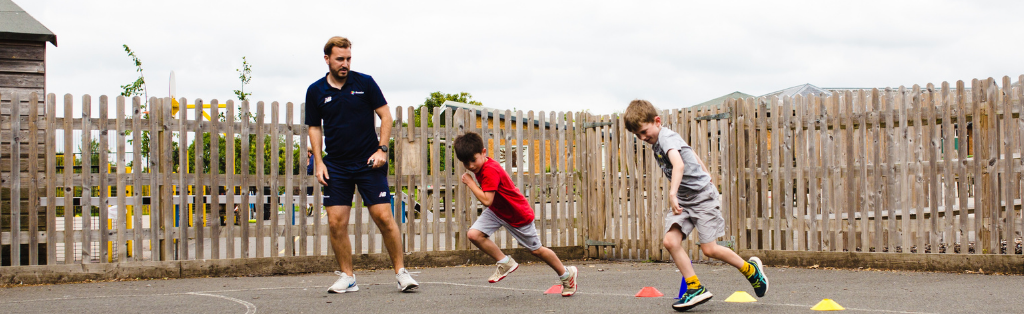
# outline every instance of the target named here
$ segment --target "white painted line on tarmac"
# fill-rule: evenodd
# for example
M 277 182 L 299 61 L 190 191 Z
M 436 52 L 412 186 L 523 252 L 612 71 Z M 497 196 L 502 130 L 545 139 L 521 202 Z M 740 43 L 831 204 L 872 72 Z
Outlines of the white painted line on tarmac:
M 855 308 L 847 307 L 843 307 L 847 310 L 856 311 L 872 312 L 889 313 L 914 314 L 936 314 L 938 313 L 926 312 L 900 311 L 896 310 L 872 309 Z M 787 306 L 794 307 L 798 307 L 810 309 L 814 305 L 797 304 L 775 303 L 765 303 L 758 301 L 756 302 L 768 305 Z M 723 301 L 711 301 L 714 302 L 725 302 Z
M 437 284 L 468 287 L 518 291 L 541 292 L 542 294 L 545 290 L 504 287 L 488 285 L 480 285 L 444 282 L 422 282 L 422 284 Z M 937 314 L 935 313 L 887 310 L 854 308 L 846 307 L 847 310 L 871 312 L 910 314 Z M 579 291 L 575 294 L 596 295 L 630 297 L 636 297 L 632 294 L 625 294 L 607 293 Z M 771 303 L 758 301 L 757 303 L 768 305 L 780 306 L 799 307 L 809 309 L 815 305 L 776 303 Z M 676 299 L 669 296 L 665 296 L 660 298 Z M 725 302 L 723 301 L 710 301 L 713 302 Z
M 926 312 L 922 312 L 902 311 L 886 310 L 870 309 L 866 309 L 856 308 L 846 307 L 847 310 L 862 311 L 876 312 L 893 313 L 919 314 L 936 314 L 938 313 Z
M 191 292 L 156 294 L 121 295 L 105 296 L 69 297 L 41 299 L 6 301 L 0 301 L 0 304 L 25 303 L 34 302 L 90 299 L 135 297 L 160 296 L 199 295 L 218 297 L 226 299 L 246 305 L 247 309 L 247 314 L 251 313 L 255 313 L 255 306 L 248 302 L 228 297 L 210 294 L 215 293 L 272 290 L 322 288 L 329 286 L 316 286 L 290 287 L 272 287 L 258 288 L 214 290 Z M 421 284 L 433 284 L 468 287 L 493 289 L 500 290 L 538 292 L 542 293 L 546 290 L 504 287 L 489 285 L 481 285 L 445 282 L 421 282 Z M 886 313 L 911 314 L 937 314 L 930 312 L 921 312 L 875 309 L 871 309 L 844 307 L 848 310 L 855 311 Z M 577 294 L 628 297 L 636 297 L 632 294 L 623 294 L 579 291 Z M 783 306 L 805 308 L 810 309 L 814 305 L 800 304 L 776 303 L 763 302 L 759 301 L 757 303 L 776 306 Z M 383 283 L 372 283 L 367 285 L 383 285 Z M 676 299 L 669 296 L 665 296 L 660 298 L 672 299 Z M 723 301 L 709 301 L 712 302 L 725 302 Z
M 55 298 L 19 300 L 8 301 L 0 300 L 0 304 L 28 303 L 35 302 L 57 301 L 68 300 L 83 300 L 92 299 L 115 298 L 149 297 L 156 296 L 177 296 L 203 294 L 213 293 L 236 292 L 270 290 L 298 289 L 313 288 L 321 287 L 325 288 L 328 286 L 304 286 L 302 287 L 279 287 L 261 288 L 239 289 L 231 289 L 189 292 L 166 293 L 158 294 L 135 294 L 84 296 L 78 297 L 72 297 L 70 296 Z
M 196 295 L 214 297 L 223 299 L 235 302 L 241 304 L 246 307 L 246 314 L 255 314 L 257 309 L 255 305 L 249 302 L 242 300 L 225 296 L 205 293 L 196 292 L 192 292 L 187 294 Z

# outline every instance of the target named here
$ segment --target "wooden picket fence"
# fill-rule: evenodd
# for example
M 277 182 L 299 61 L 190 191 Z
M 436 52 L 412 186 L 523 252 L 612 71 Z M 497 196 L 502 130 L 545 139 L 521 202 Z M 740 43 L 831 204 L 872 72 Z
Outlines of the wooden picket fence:
M 589 257 L 643 260 L 669 260 L 670 256 L 663 246 L 664 225 L 663 221 L 669 207 L 667 195 L 669 181 L 657 166 L 650 146 L 625 129 L 624 121 L 620 115 L 595 115 L 585 114 L 580 147 L 584 160 L 581 178 L 583 203 L 588 219 L 585 226 L 587 240 L 596 245 L 588 249 Z M 724 160 L 729 132 L 729 121 L 722 116 L 726 111 L 720 107 L 696 111 L 684 109 L 664 110 L 659 112 L 664 126 L 677 132 L 705 162 L 711 173 L 713 182 L 725 194 L 731 186 L 722 184 L 727 170 Z M 736 215 L 730 203 L 723 203 L 722 210 L 727 222 L 727 236 L 719 239 L 723 245 L 732 246 L 733 238 L 729 236 L 737 226 L 729 217 Z M 693 241 L 684 241 L 683 245 L 692 260 L 705 260 Z
M 574 116 L 561 112 L 528 112 L 504 110 L 446 110 L 420 114 L 419 126 L 408 117 L 415 117 L 413 107 L 397 107 L 395 116 L 396 124 L 405 126 L 395 128 L 392 133 L 395 140 L 395 174 L 392 184 L 405 193 L 396 195 L 395 203 L 419 204 L 418 219 L 409 219 L 403 230 L 407 246 L 411 251 L 475 249 L 466 237 L 465 232 L 484 208 L 459 179 L 466 170 L 454 157 L 453 143 L 456 137 L 467 132 L 479 133 L 484 140 L 488 155 L 503 165 L 518 189 L 525 194 L 534 208 L 536 226 L 543 245 L 550 247 L 575 246 L 582 245 L 581 215 L 585 214 L 578 205 L 579 195 L 575 193 L 579 162 L 575 161 Z M 519 247 L 518 243 L 502 229 L 492 239 L 502 248 Z
M 726 156 L 728 186 L 736 188 L 724 192 L 724 199 L 732 209 L 733 233 L 740 249 L 971 254 L 1020 254 L 1021 213 L 1021 140 L 1024 136 L 1024 121 L 1020 115 L 1022 91 L 1004 76 L 1001 88 L 993 79 L 973 81 L 969 90 L 962 81 L 952 87 L 947 83 L 898 89 L 846 91 L 841 93 L 764 99 L 735 99 L 727 102 L 731 115 Z
M 71 94 L 63 98 L 63 114 L 57 115 L 58 98 L 50 93 L 44 105 L 33 99 L 20 107 L 7 105 L 2 109 L 12 117 L 0 133 L 3 186 L 0 228 L 0 242 L 3 246 L 2 265 L 30 265 L 330 255 L 327 220 L 322 208 L 319 184 L 306 173 L 308 137 L 302 109 L 292 104 L 240 102 L 221 105 L 215 100 L 205 105 L 197 99 L 191 110 L 183 106 L 172 116 L 172 99 L 109 98 L 99 96 L 97 108 L 88 94 L 77 103 Z M 561 113 L 490 112 L 452 109 L 423 114 L 420 126 L 411 121 L 413 107 L 395 109 L 393 174 L 389 179 L 395 193 L 395 210 L 406 252 L 417 252 L 473 249 L 464 232 L 483 208 L 459 180 L 465 169 L 450 154 L 454 137 L 468 131 L 479 132 L 488 142 L 488 152 L 499 161 L 536 208 L 538 229 L 546 247 L 579 246 L 582 240 L 576 194 L 570 193 L 578 177 L 573 154 L 575 117 Z M 381 235 L 364 210 L 352 210 L 349 228 L 355 254 L 383 253 Z M 493 237 L 502 248 L 519 247 L 503 230 Z M 362 208 L 361 198 L 356 194 L 353 206 Z M 0 100 L 10 104 L 12 95 L 0 95 Z M 142 149 L 148 147 L 149 157 L 143 159 Z M 306 194 L 307 187 L 314 187 L 312 196 Z
M 981 254 L 1020 254 L 1022 176 L 1024 121 L 1020 115 L 1022 91 L 1005 77 L 999 85 L 993 80 L 975 80 L 969 90 L 964 84 L 839 92 L 828 95 L 728 100 L 723 107 L 697 111 L 678 109 L 660 111 L 665 126 L 678 132 L 706 163 L 721 194 L 727 234 L 718 241 L 734 249 Z M 99 98 L 97 111 L 90 96 L 63 98 L 63 115 L 57 115 L 58 99 L 51 93 L 42 105 L 31 95 L 24 106 L 10 95 L 0 95 L 0 112 L 10 117 L 0 123 L 0 246 L 0 265 L 29 265 L 330 255 L 327 220 L 321 208 L 319 184 L 305 173 L 308 138 L 301 105 L 272 103 L 225 102 L 196 103 L 172 116 L 172 98 Z M 407 253 L 474 249 L 464 233 L 484 208 L 460 182 L 464 167 L 453 158 L 453 138 L 468 131 L 482 134 L 490 157 L 500 162 L 534 207 L 538 231 L 545 247 L 584 246 L 589 257 L 642 260 L 669 260 L 662 244 L 669 182 L 658 169 L 649 146 L 626 131 L 620 115 L 449 108 L 417 114 L 412 107 L 395 107 L 390 182 L 395 195 L 393 207 Z M 355 254 L 384 253 L 381 236 L 365 210 L 352 210 L 349 228 Z M 519 247 L 509 235 L 500 230 L 493 238 L 503 249 Z M 692 259 L 703 259 L 693 241 L 684 242 Z M 358 194 L 353 207 L 363 208 Z

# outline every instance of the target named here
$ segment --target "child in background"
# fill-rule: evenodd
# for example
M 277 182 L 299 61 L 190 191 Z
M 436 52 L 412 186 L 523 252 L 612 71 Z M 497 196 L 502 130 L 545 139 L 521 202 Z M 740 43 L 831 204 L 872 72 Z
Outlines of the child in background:
M 553 251 L 542 246 L 534 224 L 534 213 L 528 201 L 513 183 L 509 176 L 496 161 L 488 157 L 481 138 L 478 134 L 470 132 L 456 138 L 454 144 L 456 155 L 466 168 L 475 174 L 480 186 L 468 172 L 463 174 L 461 180 L 481 203 L 487 207 L 479 216 L 467 232 L 467 237 L 474 245 L 497 261 L 497 268 L 494 274 L 489 278 L 489 282 L 494 283 L 501 280 L 518 268 L 518 263 L 510 256 L 505 255 L 489 237 L 501 227 L 505 228 L 517 241 L 550 266 L 558 275 L 563 287 L 561 294 L 564 297 L 572 296 L 577 290 L 577 268 L 573 266 L 565 267 Z
M 725 262 L 739 269 L 752 285 L 758 297 L 763 297 L 768 289 L 769 285 L 759 258 L 753 257 L 746 261 L 730 249 L 717 245 L 715 239 L 725 235 L 724 229 L 725 223 L 720 211 L 720 202 L 718 192 L 703 162 L 677 133 L 663 126 L 656 109 L 651 103 L 645 100 L 634 100 L 629 105 L 623 117 L 626 129 L 641 140 L 651 144 L 656 161 L 670 181 L 671 211 L 665 218 L 665 235 L 663 244 L 670 253 L 687 284 L 687 289 L 683 297 L 671 306 L 678 311 L 686 311 L 711 299 L 713 295 L 700 283 L 687 254 L 680 245 L 696 227 L 698 231 L 700 249 L 705 255 Z

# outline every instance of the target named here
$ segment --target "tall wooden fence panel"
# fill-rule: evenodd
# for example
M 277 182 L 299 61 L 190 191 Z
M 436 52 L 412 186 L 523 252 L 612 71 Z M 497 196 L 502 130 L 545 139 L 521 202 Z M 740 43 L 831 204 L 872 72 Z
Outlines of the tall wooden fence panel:
M 331 255 L 328 218 L 323 207 L 320 185 L 306 172 L 308 137 L 301 104 L 232 102 L 160 98 L 100 98 L 64 96 L 61 103 L 52 93 L 44 104 L 0 108 L 16 117 L 0 125 L 2 178 L 0 237 L 3 265 L 28 265 Z M 455 137 L 470 131 L 480 133 L 487 141 L 488 156 L 498 161 L 535 208 L 536 224 L 546 246 L 582 246 L 585 214 L 580 205 L 582 173 L 577 151 L 579 115 L 561 112 L 524 112 L 470 110 L 417 112 L 410 107 L 396 107 L 391 135 L 393 151 L 388 167 L 394 196 L 393 211 L 400 228 L 405 251 L 412 252 L 474 249 L 464 233 L 484 208 L 459 180 L 467 170 L 455 158 L 452 145 Z M 384 253 L 385 248 L 379 231 L 356 194 L 348 228 L 355 254 Z M 502 230 L 492 238 L 503 248 L 519 247 L 511 236 Z
M 831 94 L 728 100 L 723 107 L 699 110 L 662 110 L 663 125 L 679 133 L 704 162 L 722 196 L 721 211 L 727 222 L 725 235 L 718 243 L 737 249 L 984 254 L 1021 254 L 1022 143 L 1024 124 L 1021 114 L 1022 89 L 1008 78 L 984 80 L 881 90 L 837 91 Z M 302 104 L 232 102 L 160 98 L 57 97 L 51 94 L 42 102 L 0 109 L 11 118 L 0 123 L 0 265 L 26 265 L 331 255 L 328 221 L 319 184 L 307 172 L 309 143 Z M 653 159 L 651 147 L 627 131 L 620 115 L 449 108 L 432 111 L 395 107 L 388 174 L 394 197 L 392 207 L 405 251 L 418 252 L 474 249 L 464 233 L 484 208 L 460 180 L 467 170 L 454 156 L 453 139 L 467 132 L 478 132 L 484 140 L 488 156 L 499 162 L 534 208 L 536 225 L 544 246 L 585 246 L 588 257 L 668 261 L 663 245 L 664 216 L 669 207 L 668 182 Z M 355 255 L 386 252 L 380 232 L 356 194 L 348 228 Z M 519 246 L 504 230 L 491 237 L 502 249 Z M 692 240 L 684 243 L 692 259 L 706 259 Z
M 584 206 L 589 212 L 586 235 L 593 247 L 588 250 L 589 256 L 618 259 L 665 260 L 670 258 L 662 243 L 664 232 L 664 217 L 670 207 L 668 198 L 669 182 L 654 160 L 651 145 L 643 142 L 626 129 L 622 117 L 617 115 L 587 115 L 580 132 L 585 171 L 581 181 L 584 193 Z M 702 160 L 712 175 L 712 181 L 720 191 L 731 191 L 732 187 L 724 181 L 729 173 L 730 141 L 729 120 L 722 117 L 725 109 L 715 108 L 708 110 L 663 110 L 660 115 L 663 126 L 676 131 Z M 682 245 L 693 260 L 706 259 L 693 241 L 685 241 Z M 723 198 L 722 215 L 732 215 L 739 201 Z M 726 234 L 734 234 L 738 224 L 730 220 Z M 731 246 L 733 239 L 728 236 L 720 239 L 722 244 Z
M 733 99 L 726 103 L 733 117 L 729 129 L 734 135 L 727 166 L 724 174 L 731 189 L 722 189 L 727 203 L 736 205 L 727 218 L 738 222 L 733 232 L 741 249 L 972 254 L 1020 254 L 1022 174 L 1021 150 L 1022 146 L 1021 89 L 1006 76 L 1000 83 L 993 79 L 973 81 L 968 89 L 963 82 L 895 89 L 847 91 L 789 98 Z

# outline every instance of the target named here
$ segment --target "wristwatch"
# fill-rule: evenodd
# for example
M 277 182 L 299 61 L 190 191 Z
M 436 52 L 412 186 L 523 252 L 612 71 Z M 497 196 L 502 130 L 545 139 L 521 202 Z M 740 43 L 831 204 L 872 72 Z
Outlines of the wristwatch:
M 382 145 L 378 147 L 378 149 L 386 153 L 388 152 L 388 146 L 386 145 Z

